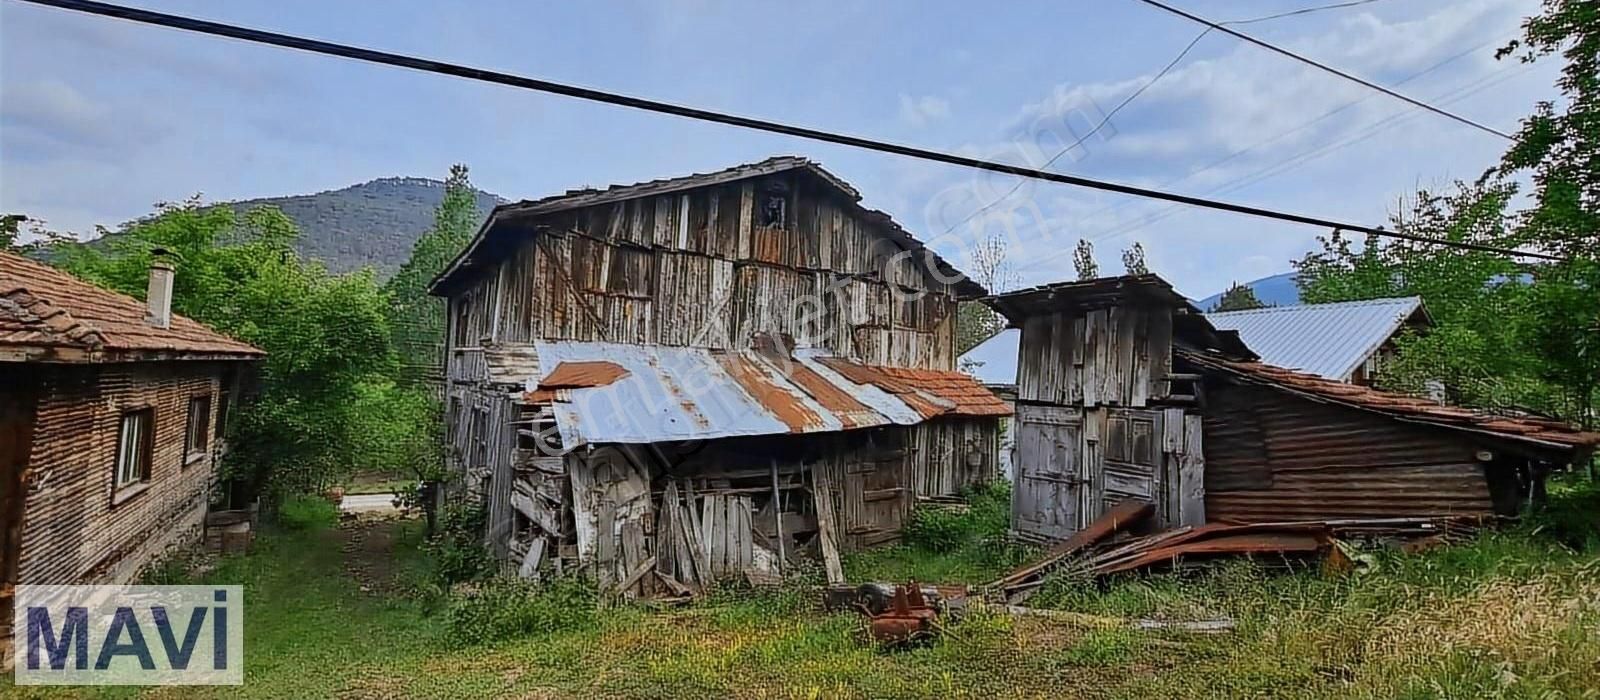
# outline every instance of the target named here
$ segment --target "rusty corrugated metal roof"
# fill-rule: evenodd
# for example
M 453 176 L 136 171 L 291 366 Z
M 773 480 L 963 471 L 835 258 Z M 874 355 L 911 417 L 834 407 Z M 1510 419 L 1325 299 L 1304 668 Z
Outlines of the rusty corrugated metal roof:
M 1340 382 L 1257 362 L 1231 360 L 1209 353 L 1177 350 L 1182 358 L 1202 367 L 1221 370 L 1245 380 L 1291 392 L 1307 397 L 1373 411 L 1413 421 L 1547 447 L 1587 450 L 1600 445 L 1600 433 L 1586 432 L 1559 421 L 1529 417 L 1488 414 L 1461 407 L 1447 406 L 1432 401 Z
M 820 433 L 894 424 L 909 425 L 946 415 L 989 416 L 1007 415 L 1011 410 L 970 377 L 956 373 L 869 366 L 803 349 L 790 356 L 759 352 L 579 341 L 538 341 L 532 345 L 539 369 L 526 379 L 524 400 L 537 403 L 549 402 L 564 443 L 645 443 L 758 435 Z M 576 367 L 604 380 L 577 386 L 562 377 L 577 376 Z
M 264 353 L 253 346 L 228 337 L 196 321 L 174 314 L 168 329 L 153 326 L 146 322 L 147 305 L 138 299 L 95 286 L 56 268 L 10 253 L 0 252 L 0 346 L 50 352 L 53 359 L 91 361 L 124 354 L 243 359 L 261 357 Z M 76 352 L 71 358 L 60 351 Z

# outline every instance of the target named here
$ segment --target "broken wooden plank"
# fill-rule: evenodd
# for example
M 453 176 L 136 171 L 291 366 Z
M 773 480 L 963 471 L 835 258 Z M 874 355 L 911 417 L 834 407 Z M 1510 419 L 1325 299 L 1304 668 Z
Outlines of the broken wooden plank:
M 547 543 L 545 537 L 538 537 L 529 545 L 528 550 L 521 563 L 518 573 L 519 577 L 537 582 L 539 578 L 539 567 L 542 561 Z
M 631 587 L 640 582 L 642 578 L 656 566 L 656 558 L 652 556 L 647 558 L 639 563 L 616 588 L 619 591 L 626 592 Z
M 1038 562 L 1025 566 L 990 584 L 990 588 L 1003 589 L 1047 573 L 1064 559 L 1150 516 L 1155 510 L 1151 503 L 1139 501 L 1125 501 L 1116 505 L 1094 521 L 1052 549 Z
M 845 582 L 834 529 L 835 517 L 832 505 L 832 484 L 825 467 L 821 465 L 814 465 L 812 469 L 812 485 L 814 505 L 817 515 L 818 539 L 822 553 L 828 583 L 833 584 Z
M 517 511 L 539 526 L 545 532 L 559 537 L 561 533 L 556 523 L 555 516 L 549 509 L 541 507 L 530 497 L 519 491 L 514 491 L 511 495 L 511 504 Z

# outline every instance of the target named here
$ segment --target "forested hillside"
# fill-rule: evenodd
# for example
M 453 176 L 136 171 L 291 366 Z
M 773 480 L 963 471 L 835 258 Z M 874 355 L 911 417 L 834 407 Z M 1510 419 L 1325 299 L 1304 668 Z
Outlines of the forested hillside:
M 231 203 L 237 212 L 242 212 L 261 204 L 278 208 L 296 224 L 301 234 L 294 247 L 303 257 L 321 261 L 333 272 L 344 272 L 370 264 L 382 278 L 391 275 L 409 258 L 416 241 L 433 226 L 435 211 L 444 198 L 444 182 L 428 178 L 395 177 L 378 179 L 344 188 L 312 194 L 256 199 Z M 477 224 L 502 199 L 491 193 L 476 190 Z

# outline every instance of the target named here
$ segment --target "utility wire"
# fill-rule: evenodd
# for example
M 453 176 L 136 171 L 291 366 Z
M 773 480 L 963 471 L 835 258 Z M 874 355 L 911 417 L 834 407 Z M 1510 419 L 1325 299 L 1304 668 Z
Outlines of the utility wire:
M 1099 132 L 1113 117 L 1165 76 L 1185 58 L 1201 40 L 1217 27 L 1208 26 L 1193 38 L 1184 48 L 1155 75 L 1118 104 L 1108 113 L 1088 132 L 1057 152 L 1038 169 L 1046 169 L 1064 155 L 1085 142 L 1088 138 Z M 1248 19 L 1224 22 L 1220 25 L 1237 24 L 1248 24 L 1333 9 L 1369 4 L 1379 0 L 1354 0 L 1349 2 L 1306 8 Z M 961 220 L 946 228 L 940 235 L 947 234 L 990 210 L 1016 193 L 1025 181 L 1019 180 L 1007 192 L 969 214 Z
M 1308 121 L 1233 152 L 1181 177 L 1162 183 L 1162 188 L 1170 187 L 1225 164 L 1253 150 L 1335 116 L 1375 97 L 1370 93 L 1324 113 Z M 1204 192 L 1204 197 L 1235 191 L 1268 175 L 1280 173 L 1290 168 L 1281 168 L 1287 164 L 1294 165 L 1308 156 L 1314 158 L 1353 144 L 1355 140 L 1345 140 L 1294 155 L 1274 163 L 1263 169 L 1221 184 Z M 1131 232 L 1165 218 L 1178 209 L 1178 205 L 1169 205 L 1153 216 L 1134 221 L 1131 229 L 1126 221 L 1086 238 L 1093 244 Z M 1451 104 L 1468 95 L 1489 87 L 1485 82 L 1497 83 L 1526 71 L 1491 76 L 1431 99 Z M 1490 39 L 1445 58 L 1396 82 L 1394 86 L 1403 85 L 1467 56 L 1500 40 Z M 1137 200 L 1123 200 L 1117 204 L 1102 208 L 1083 217 L 1084 221 L 1125 208 Z M 1038 268 L 1065 256 L 1067 252 L 1052 254 L 1023 266 L 1019 271 Z M 1395 120 L 1395 115 L 1368 126 L 1382 127 Z
M 1405 95 L 1380 85 L 1235 30 L 1157 0 L 1139 0 L 1144 3 L 1220 31 L 1340 77 L 1367 87 L 1434 113 L 1508 140 L 1515 140 L 1510 134 Z
M 1560 256 L 1452 241 L 1443 241 L 1367 226 L 1235 203 L 1217 201 L 1117 183 L 1045 171 L 761 119 L 752 118 L 422 58 L 88 0 L 16 0 L 22 2 L 199 33 L 520 88 L 669 115 L 785 135 L 994 172 L 1028 177 L 1057 183 L 1167 201 L 1264 218 L 1476 250 L 1507 255 L 1561 261 Z

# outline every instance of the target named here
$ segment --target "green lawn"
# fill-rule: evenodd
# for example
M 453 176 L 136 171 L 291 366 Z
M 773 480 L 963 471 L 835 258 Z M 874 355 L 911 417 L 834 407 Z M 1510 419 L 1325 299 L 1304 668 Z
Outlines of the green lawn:
M 1329 580 L 1312 571 L 1286 574 L 1238 562 L 1183 576 L 1124 577 L 1107 585 L 1055 580 L 1029 604 L 1112 617 L 1194 619 L 1230 615 L 1240 627 L 1224 635 L 1134 631 L 1080 622 L 1018 618 L 983 609 L 947 629 L 938 644 L 905 651 L 881 651 L 863 642 L 858 617 L 818 611 L 812 590 L 723 592 L 688 608 L 667 611 L 605 606 L 556 631 L 481 645 L 462 645 L 427 587 L 410 590 L 425 569 L 416 522 L 379 525 L 396 530 L 382 589 L 366 594 L 346 571 L 345 539 L 338 531 L 311 529 L 264 536 L 252 554 L 228 560 L 206 578 L 246 586 L 246 684 L 241 688 L 147 689 L 148 697 L 371 698 L 416 697 L 797 697 L 1305 697 L 1411 698 L 1586 697 L 1600 689 L 1600 550 L 1584 533 L 1573 548 L 1554 541 L 1593 525 L 1594 510 L 1577 509 L 1577 529 L 1529 526 L 1420 556 L 1382 555 L 1373 573 Z M 857 571 L 894 574 L 897 561 L 931 574 L 939 568 L 902 551 L 853 560 Z M 140 689 L 38 692 L 0 685 L 0 697 L 133 697 Z M 984 560 L 950 563 L 948 570 L 978 578 Z

